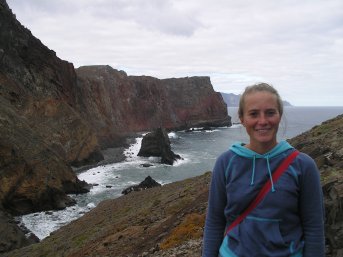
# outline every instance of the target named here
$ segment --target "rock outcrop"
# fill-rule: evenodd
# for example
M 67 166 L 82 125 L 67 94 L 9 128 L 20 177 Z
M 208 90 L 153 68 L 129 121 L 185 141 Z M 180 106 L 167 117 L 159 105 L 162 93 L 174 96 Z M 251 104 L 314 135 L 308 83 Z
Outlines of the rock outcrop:
M 231 122 L 226 106 L 220 93 L 215 92 L 208 77 L 197 77 L 170 79 L 161 79 L 145 76 L 127 76 L 125 72 L 116 70 L 108 66 L 86 66 L 76 69 L 78 82 L 75 103 L 75 107 L 85 120 L 89 121 L 90 125 L 97 134 L 98 141 L 103 148 L 118 144 L 120 138 L 134 132 L 149 131 L 161 127 L 171 130 L 175 130 L 205 126 L 230 126 Z
M 324 195 L 326 215 L 326 220 L 325 224 L 326 230 L 325 232 L 328 245 L 328 254 L 333 257 L 338 256 L 343 256 L 343 171 L 343 114 L 335 118 L 328 120 L 306 132 L 289 140 L 292 145 L 298 149 L 310 155 L 316 162 L 320 170 Z
M 15 16 L 9 8 L 5 0 L 0 0 L 0 185 L 0 204 L 13 213 L 18 214 L 54 208 L 62 208 L 73 203 L 66 193 L 81 193 L 87 191 L 86 183 L 79 181 L 70 166 L 92 165 L 104 159 L 101 151 L 107 147 L 122 146 L 127 142 L 126 138 L 139 131 L 148 131 L 161 126 L 171 129 L 175 129 L 202 124 L 230 125 L 225 104 L 220 95 L 213 90 L 209 78 L 190 78 L 161 80 L 150 77 L 129 77 L 124 72 L 115 70 L 108 66 L 98 66 L 82 67 L 75 70 L 72 64 L 57 57 L 55 52 L 45 46 L 17 21 Z
M 148 188 L 159 187 L 162 185 L 156 181 L 149 176 L 145 178 L 144 181 L 143 181 L 137 185 L 134 185 L 127 188 L 122 191 L 122 194 L 126 195 L 127 194 L 136 191 L 140 191 L 148 189 Z
M 161 163 L 167 164 L 169 165 L 173 165 L 174 161 L 181 159 L 181 156 L 174 153 L 171 149 L 170 141 L 167 133 L 165 129 L 159 128 L 149 133 L 144 136 L 142 140 L 140 151 L 138 152 L 138 156 L 149 157 L 153 156 L 156 157 L 161 157 Z
M 37 241 L 30 238 L 27 238 L 22 230 L 19 229 L 12 217 L 11 217 L 0 209 L 0 254 L 6 252 L 29 245 Z
M 86 160 L 91 154 L 99 151 L 96 135 L 71 106 L 71 97 L 69 88 L 76 83 L 76 76 L 73 65 L 56 57 L 55 53 L 46 47 L 17 21 L 5 1 L 0 0 L 0 47 L 2 54 L 0 66 L 0 202 L 7 211 L 18 214 L 54 208 L 62 208 L 73 203 L 72 199 L 65 194 L 70 193 L 79 193 L 87 191 L 86 184 L 79 181 L 70 167 L 70 162 Z

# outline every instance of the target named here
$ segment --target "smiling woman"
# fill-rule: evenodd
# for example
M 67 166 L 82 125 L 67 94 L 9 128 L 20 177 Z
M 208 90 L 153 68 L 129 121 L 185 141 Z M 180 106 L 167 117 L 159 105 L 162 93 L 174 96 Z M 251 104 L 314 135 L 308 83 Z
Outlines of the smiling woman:
M 261 256 L 270 257 L 274 256 L 295 257 L 324 257 L 324 222 L 323 199 L 318 170 L 313 160 L 307 155 L 303 153 L 299 153 L 286 141 L 277 142 L 277 133 L 283 110 L 281 98 L 278 93 L 272 86 L 263 83 L 246 88 L 240 100 L 238 115 L 249 136 L 249 143 L 234 143 L 230 149 L 219 156 L 215 164 L 212 175 L 204 235 L 203 257 L 212 257 Z M 262 201 L 255 205 L 254 203 L 261 200 L 260 196 L 263 191 L 267 192 Z M 231 229 L 223 237 L 224 231 L 228 227 Z M 284 166 L 283 174 L 279 172 L 280 166 Z M 264 185 L 268 185 L 270 189 L 261 189 Z M 288 160 L 289 156 L 295 156 L 295 159 Z M 290 162 L 284 167 L 285 159 Z M 247 217 L 242 215 L 248 211 Z M 277 174 L 281 174 L 278 180 Z
M 252 87 L 248 87 L 245 91 L 240 100 L 238 113 L 241 123 L 245 128 L 250 138 L 250 143 L 246 145 L 246 147 L 258 153 L 263 154 L 267 152 L 277 145 L 277 133 L 283 112 L 282 101 L 276 90 L 268 85 L 263 83 Z

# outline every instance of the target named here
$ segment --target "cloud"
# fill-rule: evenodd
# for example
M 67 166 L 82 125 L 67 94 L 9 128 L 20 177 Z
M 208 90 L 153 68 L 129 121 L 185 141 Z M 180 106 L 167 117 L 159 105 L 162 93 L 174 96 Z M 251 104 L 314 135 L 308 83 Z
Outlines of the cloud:
M 338 93 L 342 93 L 343 47 L 343 2 L 339 0 L 315 0 L 307 1 L 285 0 L 276 1 L 264 0 L 257 1 L 251 0 L 234 1 L 230 0 L 111 0 L 58 0 L 9 0 L 8 4 L 15 12 L 19 20 L 60 57 L 71 62 L 76 66 L 95 64 L 108 64 L 115 68 L 124 70 L 130 75 L 149 75 L 160 78 L 191 76 L 195 75 L 210 76 L 214 88 L 218 91 L 238 93 L 243 91 L 245 86 L 263 81 L 272 83 L 286 99 L 298 105 L 341 105 Z M 327 95 L 324 99 L 323 92 Z
M 27 14 L 36 12 L 41 16 L 49 16 L 52 14 L 60 19 L 67 19 L 67 17 L 74 18 L 73 23 L 83 22 L 86 20 L 76 20 L 80 17 L 86 18 L 90 20 L 102 20 L 104 24 L 109 23 L 110 24 L 117 21 L 134 22 L 143 29 L 151 30 L 155 30 L 163 33 L 175 35 L 190 36 L 195 32 L 197 28 L 201 27 L 201 23 L 195 17 L 188 14 L 181 9 L 176 7 L 171 0 L 148 0 L 118 0 L 114 1 L 100 0 L 78 0 L 74 1 L 62 0 L 56 0 L 46 1 L 42 0 L 28 1 L 10 0 L 9 3 L 16 7 L 16 9 Z

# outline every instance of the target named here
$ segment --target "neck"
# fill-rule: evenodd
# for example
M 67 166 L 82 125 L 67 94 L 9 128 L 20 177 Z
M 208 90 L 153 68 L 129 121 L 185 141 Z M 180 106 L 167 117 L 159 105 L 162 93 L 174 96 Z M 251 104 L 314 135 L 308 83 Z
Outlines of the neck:
M 266 144 L 254 144 L 251 142 L 244 146 L 251 150 L 257 153 L 262 155 L 272 150 L 278 143 L 277 141 L 274 142 Z

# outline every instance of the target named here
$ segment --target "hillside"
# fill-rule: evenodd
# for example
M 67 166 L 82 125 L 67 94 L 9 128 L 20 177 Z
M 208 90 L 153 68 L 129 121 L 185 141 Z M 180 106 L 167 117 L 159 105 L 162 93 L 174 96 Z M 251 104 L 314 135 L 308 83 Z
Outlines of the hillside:
M 79 181 L 72 168 L 89 164 L 95 164 L 104 159 L 103 150 L 112 147 L 122 147 L 128 144 L 127 140 L 137 132 L 148 131 L 160 127 L 177 130 L 198 126 L 230 126 L 231 122 L 224 102 L 220 94 L 215 92 L 208 77 L 197 77 L 161 80 L 144 76 L 138 77 L 128 76 L 125 72 L 116 70 L 109 66 L 90 66 L 74 69 L 73 64 L 57 57 L 55 52 L 46 46 L 18 21 L 4 0 L 0 0 L 0 158 L 0 209 L 15 215 L 51 209 L 62 209 L 75 203 L 67 194 L 85 193 L 89 191 L 89 187 L 84 181 Z
M 160 257 L 165 256 L 200 256 L 201 248 L 201 241 L 206 210 L 208 189 L 210 180 L 210 171 L 204 175 L 173 183 L 164 186 L 130 194 L 116 199 L 104 201 L 91 211 L 81 218 L 58 230 L 40 243 L 2 255 L 7 257 L 36 256 L 114 256 L 118 257 L 125 256 L 135 257 L 140 256 Z M 325 200 L 326 218 L 327 257 L 339 257 L 343 250 L 343 212 L 341 207 L 343 203 L 343 132 L 343 114 L 322 124 L 290 140 L 290 142 L 300 150 L 310 154 L 316 161 L 320 169 Z
M 40 243 L 2 255 L 14 257 L 19 256 L 72 256 L 76 257 L 93 256 L 133 256 L 137 257 L 142 253 L 175 246 L 180 243 L 189 239 L 199 239 L 202 235 L 202 231 L 210 178 L 210 172 L 201 176 L 169 184 L 158 188 L 154 188 L 139 192 L 134 192 L 116 199 L 103 201 L 94 209 L 78 220 L 60 229 Z

